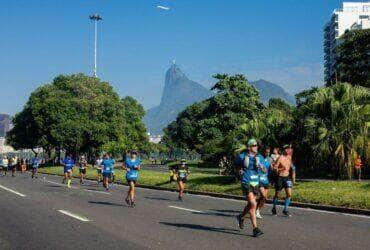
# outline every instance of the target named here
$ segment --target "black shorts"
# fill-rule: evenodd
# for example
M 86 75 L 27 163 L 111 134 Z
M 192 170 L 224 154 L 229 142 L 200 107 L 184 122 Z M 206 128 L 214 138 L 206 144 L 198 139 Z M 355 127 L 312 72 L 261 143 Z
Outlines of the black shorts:
M 258 195 L 259 191 L 259 187 L 258 185 L 254 186 L 247 184 L 242 183 L 242 187 L 243 195 L 246 196 L 250 193 L 253 193 L 254 195 Z
M 284 176 L 286 177 L 279 176 L 276 182 L 275 183 L 275 190 L 277 191 L 281 191 L 284 187 L 284 189 L 289 188 L 293 187 L 292 186 L 292 182 L 289 176 Z
M 79 169 L 79 173 L 82 174 L 86 174 L 86 169 Z
M 267 184 L 259 183 L 259 188 L 261 188 L 261 187 L 265 189 L 269 189 L 270 185 L 271 184 Z
M 184 183 L 186 183 L 187 179 L 186 177 L 184 178 L 178 178 L 178 180 L 176 181 L 180 182 L 180 181 Z

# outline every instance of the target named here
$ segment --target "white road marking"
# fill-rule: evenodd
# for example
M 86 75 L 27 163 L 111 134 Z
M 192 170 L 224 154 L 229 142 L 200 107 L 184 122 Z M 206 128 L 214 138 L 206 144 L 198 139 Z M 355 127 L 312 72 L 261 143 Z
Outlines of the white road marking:
M 170 206 L 168 207 L 173 208 L 181 210 L 193 212 L 198 213 L 205 213 L 202 211 L 196 210 L 184 208 L 175 206 Z
M 57 210 L 61 213 L 71 217 L 79 220 L 85 222 L 87 222 L 92 221 L 87 218 L 83 216 L 75 214 L 65 210 Z
M 64 184 L 51 181 L 45 179 L 44 181 L 43 179 L 43 181 L 53 184 L 60 186 L 68 187 L 66 186 L 68 185 Z M 72 189 L 79 189 L 77 187 L 71 186 Z
M 104 194 L 111 195 L 111 193 L 97 190 L 83 189 L 85 191 L 99 193 Z
M 1 185 L 0 184 L 0 188 L 4 189 L 5 190 L 15 194 L 22 197 L 26 197 L 26 195 L 18 192 L 16 191 Z

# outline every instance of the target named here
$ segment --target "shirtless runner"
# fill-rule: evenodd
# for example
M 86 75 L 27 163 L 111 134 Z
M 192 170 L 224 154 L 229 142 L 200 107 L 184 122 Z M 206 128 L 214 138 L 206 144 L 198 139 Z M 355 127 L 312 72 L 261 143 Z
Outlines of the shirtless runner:
M 275 184 L 275 194 L 273 199 L 273 203 L 272 214 L 277 216 L 276 207 L 278 200 L 280 191 L 284 188 L 286 196 L 284 208 L 283 213 L 286 216 L 291 217 L 288 210 L 291 199 L 292 186 L 295 184 L 295 179 L 296 175 L 295 172 L 295 168 L 292 161 L 292 156 L 293 150 L 292 145 L 284 145 L 283 150 L 284 148 L 284 153 L 277 160 L 275 164 L 273 164 L 273 168 L 277 171 L 278 175 L 277 180 Z

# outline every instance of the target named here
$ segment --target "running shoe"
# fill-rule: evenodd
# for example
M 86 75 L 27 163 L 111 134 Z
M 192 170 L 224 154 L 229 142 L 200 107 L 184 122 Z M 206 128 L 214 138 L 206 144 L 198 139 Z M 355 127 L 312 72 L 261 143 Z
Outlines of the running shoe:
M 239 215 L 236 217 L 237 223 L 237 225 L 239 229 L 244 229 L 244 220 L 242 216 L 243 215 Z
M 253 229 L 253 235 L 254 237 L 258 237 L 262 235 L 263 235 L 263 233 L 260 229 L 256 227 L 256 228 Z
M 128 206 L 130 206 L 130 202 L 131 203 L 129 198 L 126 198 L 125 201 Z
M 262 217 L 260 213 L 260 211 L 258 208 L 256 211 L 256 218 L 258 219 L 262 219 Z
M 290 215 L 289 211 L 285 210 L 283 211 L 283 215 L 287 217 L 291 217 L 291 213 Z
M 271 211 L 272 213 L 272 215 L 277 216 L 277 212 L 275 207 L 273 207 Z
M 184 199 L 180 196 L 178 196 L 178 200 L 182 202 L 183 200 Z

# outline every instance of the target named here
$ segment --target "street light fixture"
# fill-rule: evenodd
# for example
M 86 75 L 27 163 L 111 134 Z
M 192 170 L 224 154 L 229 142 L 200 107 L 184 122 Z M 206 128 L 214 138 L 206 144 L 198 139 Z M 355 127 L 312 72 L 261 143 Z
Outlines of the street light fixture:
M 93 76 L 96 77 L 97 77 L 97 25 L 99 21 L 103 20 L 101 16 L 100 15 L 96 13 L 97 14 L 90 15 L 89 18 L 93 21 L 95 26 L 94 43 L 94 61 Z

